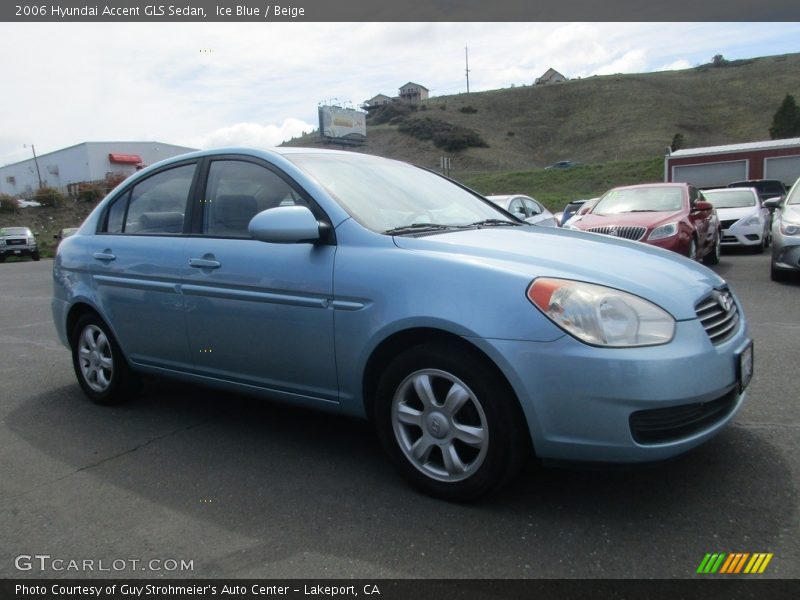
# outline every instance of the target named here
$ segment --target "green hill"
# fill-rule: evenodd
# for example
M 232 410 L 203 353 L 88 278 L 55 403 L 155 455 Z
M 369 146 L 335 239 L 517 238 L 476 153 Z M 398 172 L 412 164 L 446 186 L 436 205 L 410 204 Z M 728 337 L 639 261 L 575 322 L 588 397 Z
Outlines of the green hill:
M 440 156 L 451 156 L 453 172 L 460 177 L 475 173 L 534 169 L 559 160 L 568 159 L 590 164 L 660 158 L 676 133 L 683 134 L 685 148 L 768 139 L 772 117 L 787 93 L 800 99 L 800 53 L 729 62 L 717 67 L 708 65 L 686 70 L 624 75 L 597 76 L 542 86 L 529 86 L 432 98 L 417 104 L 417 110 L 409 115 L 406 122 L 428 118 L 473 130 L 487 143 L 489 147 L 473 147 L 450 153 L 436 147 L 432 140 L 421 140 L 399 131 L 399 124 L 367 125 L 367 141 L 358 151 L 405 160 L 438 169 Z M 316 132 L 287 143 L 294 146 L 325 145 Z

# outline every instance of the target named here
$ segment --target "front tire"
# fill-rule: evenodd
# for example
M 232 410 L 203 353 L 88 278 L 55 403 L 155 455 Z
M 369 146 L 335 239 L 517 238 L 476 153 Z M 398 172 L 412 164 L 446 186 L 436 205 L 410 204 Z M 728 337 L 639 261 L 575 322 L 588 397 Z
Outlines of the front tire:
M 32 257 L 34 261 L 40 261 L 40 255 L 38 251 L 32 254 Z
M 440 341 L 414 347 L 401 354 L 388 366 L 378 383 L 374 415 L 378 434 L 385 449 L 401 472 L 410 482 L 427 494 L 450 501 L 469 501 L 484 495 L 497 488 L 517 474 L 527 455 L 528 434 L 523 414 L 510 386 L 488 361 L 474 352 Z
M 720 262 L 721 252 L 721 235 L 718 231 L 713 248 L 704 257 L 702 262 L 706 265 L 716 265 Z
M 136 380 L 119 346 L 107 325 L 96 314 L 86 314 L 77 321 L 71 337 L 73 365 L 78 381 L 85 394 L 94 402 L 101 405 L 113 405 L 121 403 L 128 399 L 135 387 Z

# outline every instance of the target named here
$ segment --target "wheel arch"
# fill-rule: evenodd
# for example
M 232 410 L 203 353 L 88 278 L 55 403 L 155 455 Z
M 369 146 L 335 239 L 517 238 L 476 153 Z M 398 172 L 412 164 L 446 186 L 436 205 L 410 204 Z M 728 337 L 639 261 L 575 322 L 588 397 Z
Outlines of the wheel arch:
M 440 329 L 428 327 L 418 327 L 398 331 L 387 337 L 374 348 L 367 361 L 364 370 L 362 380 L 362 394 L 365 412 L 370 420 L 373 418 L 375 395 L 381 375 L 394 357 L 414 346 L 435 341 L 443 341 L 471 354 L 484 362 L 495 372 L 508 389 L 515 399 L 521 418 L 525 419 L 523 411 L 513 386 L 498 365 L 482 350 L 459 335 Z

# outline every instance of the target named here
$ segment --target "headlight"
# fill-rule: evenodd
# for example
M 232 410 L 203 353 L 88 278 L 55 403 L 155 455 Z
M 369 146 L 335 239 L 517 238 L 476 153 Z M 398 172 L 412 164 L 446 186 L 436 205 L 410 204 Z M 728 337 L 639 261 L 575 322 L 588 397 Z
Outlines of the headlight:
M 678 229 L 677 223 L 673 222 L 656 227 L 650 234 L 648 240 L 655 240 L 667 238 L 672 236 L 676 234 Z
M 780 230 L 782 234 L 792 236 L 800 234 L 800 224 L 785 221 L 781 221 Z
M 32 238 L 28 238 L 27 241 L 28 245 L 34 245 L 35 243 L 35 239 L 31 237 Z
M 672 316 L 658 306 L 631 294 L 602 286 L 569 280 L 548 278 L 538 278 L 532 282 L 527 291 L 527 298 L 559 327 L 587 344 L 614 347 L 631 347 L 656 345 L 668 343 L 674 337 L 675 321 Z
M 763 222 L 760 213 L 756 213 L 745 219 L 741 219 L 738 224 L 744 226 L 748 226 L 761 225 Z

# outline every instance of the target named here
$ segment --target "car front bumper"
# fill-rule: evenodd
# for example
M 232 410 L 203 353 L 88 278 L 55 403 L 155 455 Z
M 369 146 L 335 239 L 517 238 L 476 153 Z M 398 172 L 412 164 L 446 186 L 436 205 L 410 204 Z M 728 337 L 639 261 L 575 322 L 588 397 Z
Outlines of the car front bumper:
M 722 231 L 721 245 L 730 247 L 735 246 L 757 246 L 762 244 L 764 235 L 764 225 L 746 225 L 733 226 L 728 229 Z
M 772 263 L 775 268 L 783 270 L 789 270 L 800 271 L 800 235 L 791 236 L 783 234 L 776 228 L 773 231 L 772 256 Z
M 711 438 L 727 425 L 744 402 L 745 393 L 740 390 L 739 358 L 751 344 L 744 323 L 733 337 L 718 345 L 713 345 L 698 320 L 677 322 L 675 338 L 667 345 L 640 348 L 620 349 L 590 347 L 567 335 L 554 342 L 542 343 L 507 340 L 471 340 L 500 365 L 520 399 L 537 456 L 546 459 L 635 463 L 662 460 L 685 452 Z M 654 437 L 646 429 L 655 423 L 667 427 Z M 684 427 L 687 418 L 694 426 Z
M 19 256 L 32 256 L 38 252 L 38 245 L 4 245 L 0 247 L 0 257 Z

